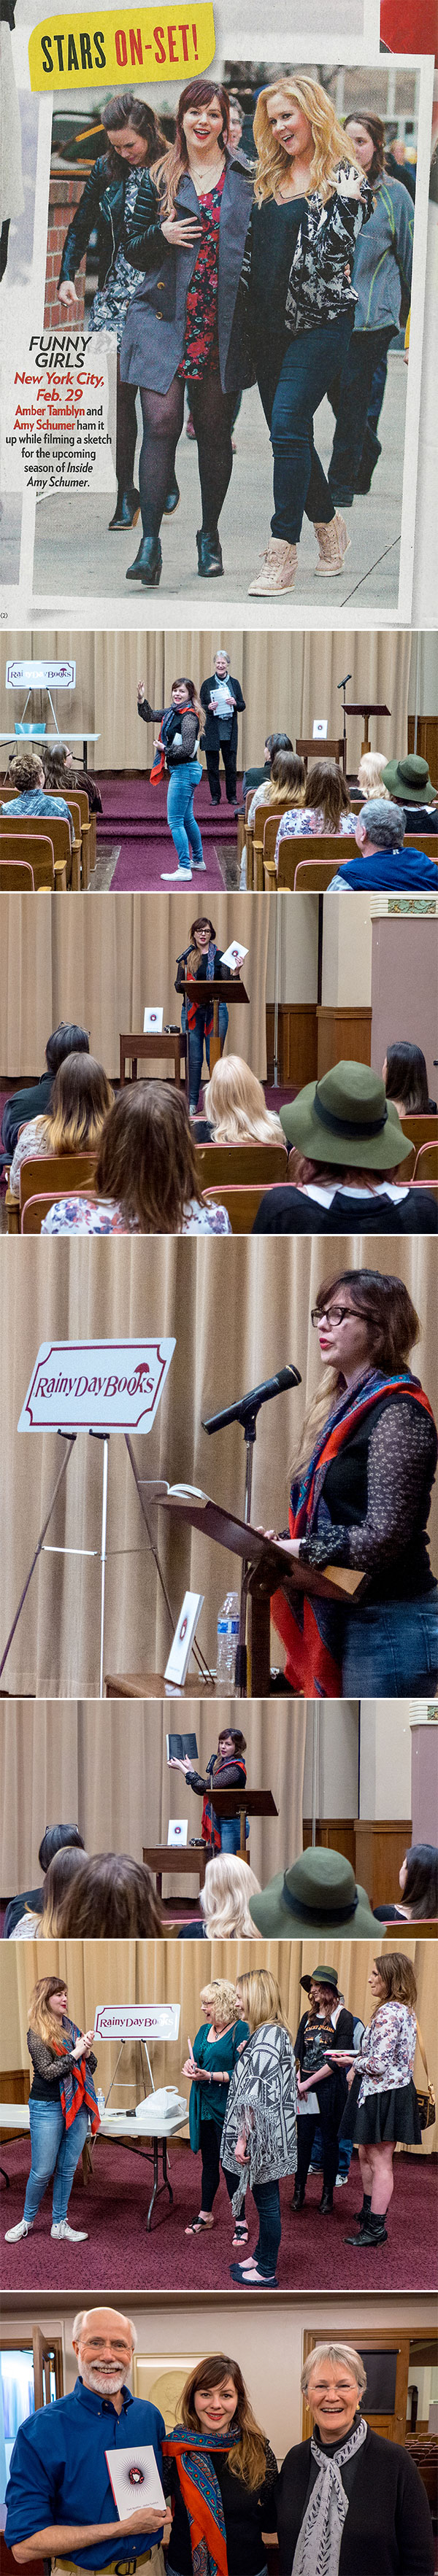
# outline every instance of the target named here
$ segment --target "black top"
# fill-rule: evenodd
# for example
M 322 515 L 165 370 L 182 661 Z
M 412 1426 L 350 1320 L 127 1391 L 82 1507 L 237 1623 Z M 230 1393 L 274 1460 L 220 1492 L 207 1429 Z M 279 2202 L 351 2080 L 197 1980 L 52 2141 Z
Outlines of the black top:
M 58 283 L 67 279 L 73 279 L 82 260 L 92 234 L 97 232 L 98 286 L 103 286 L 111 270 L 123 232 L 125 216 L 125 198 L 129 169 L 120 163 L 117 175 L 110 175 L 107 153 L 97 158 L 88 177 L 64 242 Z
M 268 2443 L 266 2449 L 266 2478 L 259 2489 L 251 2490 L 230 2470 L 227 2453 L 211 2451 L 210 2456 L 220 2490 L 225 2521 L 228 2576 L 258 2576 L 265 2562 L 262 2531 L 275 2529 L 274 2487 L 277 2474 L 277 2463 Z M 169 2565 L 177 2576 L 193 2576 L 189 2522 L 180 2487 L 177 2462 L 173 2460 L 168 2464 L 167 2490 L 175 2503 L 168 2553 Z
M 289 1183 L 270 1188 L 261 1201 L 252 1230 L 255 1234 L 340 1236 L 354 1233 L 378 1235 L 438 1234 L 438 1202 L 426 1190 L 408 1189 L 406 1197 L 395 1203 L 388 1194 L 346 1195 L 338 1188 L 330 1204 L 324 1204 Z
M 210 708 L 209 703 L 211 692 L 218 685 L 216 673 L 202 683 L 200 690 L 200 699 L 205 715 L 205 727 L 202 737 L 202 744 L 206 751 L 216 749 L 224 730 L 222 719 L 218 718 Z M 227 677 L 227 684 L 236 702 L 226 723 L 226 732 L 233 752 L 237 749 L 238 729 L 238 713 L 245 710 L 245 703 L 239 682 L 229 673 Z
M 253 337 L 261 334 L 262 346 L 267 338 L 286 339 L 285 314 L 290 273 L 300 227 L 306 208 L 305 196 L 278 205 L 273 198 L 253 206 L 251 220 L 251 255 L 250 312 L 251 333 Z
M 435 1583 L 429 1567 L 427 1530 L 431 1489 L 435 1474 L 438 1444 L 434 1420 L 408 1394 L 375 1402 L 357 1421 L 355 1429 L 325 1470 L 316 1524 L 301 1543 L 301 1553 L 308 1564 L 322 1567 L 332 1562 L 351 1565 L 369 1575 L 366 1602 L 422 1597 Z
M 317 2072 L 326 2061 L 326 2049 L 346 2051 L 354 2046 L 354 2020 L 352 2014 L 343 2006 L 340 2012 L 335 2027 L 329 2022 L 322 2022 L 316 2012 L 310 2007 L 301 2017 L 295 2042 L 295 2056 L 303 2077 L 314 2073 L 316 2078 Z
M 4 1105 L 2 1123 L 2 1139 L 6 1157 L 12 1155 L 15 1150 L 20 1126 L 32 1119 L 46 1113 L 51 1098 L 54 1077 L 46 1072 L 39 1081 L 18 1090 L 7 1098 Z
M 342 2535 L 338 2576 L 408 2576 L 434 2576 L 434 2545 L 429 2504 L 418 2470 L 405 2449 L 368 2429 L 366 2443 L 343 2474 L 346 2493 L 350 2487 L 349 2506 Z M 277 2524 L 279 2539 L 279 2576 L 289 2576 L 316 2470 L 309 2440 L 291 2448 L 284 2462 L 276 2489 Z M 332 2453 L 334 2446 L 320 2445 Z
M 27 2045 L 34 2071 L 29 2099 L 53 2103 L 65 2076 L 71 2073 L 78 2063 L 71 2050 L 65 2045 L 63 2052 L 58 2054 L 50 2045 L 42 2040 L 30 2027 L 27 2033 Z M 90 2075 L 94 2074 L 97 2063 L 96 2055 L 90 2049 L 85 2059 Z M 60 2024 L 60 2041 L 65 2038 L 66 2024 L 64 2019 Z
M 44 1906 L 45 1888 L 43 1883 L 36 1889 L 26 1891 L 10 1899 L 6 1908 L 3 1927 L 3 1938 L 8 1939 L 12 1936 L 18 1923 L 27 1912 L 32 1913 L 42 1914 Z

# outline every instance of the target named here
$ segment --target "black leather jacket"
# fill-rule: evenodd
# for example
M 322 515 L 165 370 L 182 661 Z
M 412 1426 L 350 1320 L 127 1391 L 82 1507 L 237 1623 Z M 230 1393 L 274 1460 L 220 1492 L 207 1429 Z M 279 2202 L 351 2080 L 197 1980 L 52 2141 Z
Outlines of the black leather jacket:
M 124 226 L 126 185 L 130 172 L 121 165 L 121 177 L 109 177 L 107 155 L 97 159 L 86 181 L 84 189 L 64 242 L 58 283 L 74 278 L 95 227 L 98 235 L 98 287 L 102 287 L 105 283 L 121 240 Z

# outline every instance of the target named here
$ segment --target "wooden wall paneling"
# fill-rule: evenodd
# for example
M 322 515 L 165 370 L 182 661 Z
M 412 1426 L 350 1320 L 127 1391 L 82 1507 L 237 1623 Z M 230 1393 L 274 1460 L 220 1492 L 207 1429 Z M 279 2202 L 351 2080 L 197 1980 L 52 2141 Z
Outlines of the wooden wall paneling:
M 333 1849 L 342 1853 L 355 1869 L 355 1819 L 325 1819 L 316 1823 L 316 1843 L 318 1848 Z M 303 1849 L 309 1848 L 312 1840 L 312 1828 L 311 1819 L 303 1819 Z
M 299 1089 L 317 1076 L 317 1007 L 316 1002 L 303 1004 L 279 1004 L 278 1048 L 279 1052 L 279 1082 L 281 1087 L 293 1086 Z M 274 1058 L 274 1006 L 271 1002 L 266 1008 L 267 1066 L 267 1080 L 272 1083 Z
M 397 1903 L 399 1898 L 398 1882 L 400 1866 L 412 1840 L 412 1825 L 410 1820 L 383 1821 L 375 1820 L 357 1820 L 355 1827 L 355 1864 L 357 1880 L 366 1887 L 371 1906 Z
M 415 2334 L 411 2336 L 407 2328 L 398 2333 L 396 2329 L 374 2329 L 354 2324 L 354 2300 L 351 2296 L 348 2305 L 348 2327 L 337 2321 L 337 2337 L 355 2345 L 362 2355 L 366 2370 L 366 2346 L 377 2352 L 389 2350 L 396 2353 L 396 2379 L 394 2412 L 387 2416 L 374 2416 L 367 2407 L 365 2394 L 363 2410 L 370 2427 L 385 2438 L 401 2444 L 405 2443 L 408 2396 L 408 2378 L 410 2362 L 414 2358 L 413 2349 Z M 303 2360 L 306 2361 L 315 2344 L 321 2340 L 321 2330 L 305 2329 L 303 2337 Z M 308 2438 L 312 2428 L 312 2420 L 305 2395 L 303 2399 L 303 2439 Z
M 438 716 L 420 716 L 418 721 L 417 738 L 417 756 L 428 760 L 429 772 L 434 787 L 438 786 Z M 409 716 L 408 721 L 408 753 L 414 753 L 414 716 Z
M 372 1013 L 371 1006 L 365 1005 L 355 1006 L 317 1005 L 317 1061 L 318 1079 L 341 1060 L 358 1061 L 370 1066 L 371 1060 L 371 1033 Z

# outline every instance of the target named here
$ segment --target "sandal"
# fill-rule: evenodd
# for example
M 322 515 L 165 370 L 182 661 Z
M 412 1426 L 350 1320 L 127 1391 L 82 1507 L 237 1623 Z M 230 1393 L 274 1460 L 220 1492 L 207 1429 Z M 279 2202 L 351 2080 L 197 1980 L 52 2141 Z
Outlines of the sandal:
M 236 2219 L 234 2233 L 232 2241 L 233 2247 L 246 2244 L 248 2241 L 248 2222 L 244 2219 Z
M 197 2219 L 185 2228 L 185 2235 L 188 2236 L 204 2232 L 210 2232 L 214 2224 L 213 2218 L 199 2214 Z

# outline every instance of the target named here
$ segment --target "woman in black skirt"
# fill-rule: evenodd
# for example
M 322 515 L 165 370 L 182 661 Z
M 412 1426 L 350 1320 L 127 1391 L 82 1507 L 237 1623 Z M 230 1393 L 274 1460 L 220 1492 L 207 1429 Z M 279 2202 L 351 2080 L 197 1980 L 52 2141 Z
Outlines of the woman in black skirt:
M 418 2147 L 422 2142 L 417 2096 L 413 2075 L 417 2039 L 416 2004 L 417 1986 L 412 1962 L 405 1953 L 389 1952 L 374 1960 L 368 1981 L 377 2007 L 370 2026 L 366 2029 L 357 2055 L 346 2050 L 341 2061 L 357 2069 L 350 2086 L 350 2097 L 341 2121 L 340 2136 L 350 2136 L 358 2147 L 363 2187 L 363 2205 L 358 2217 L 358 2231 L 343 2241 L 360 2246 L 374 2246 L 388 2241 L 385 2221 L 393 2191 L 393 2156 L 396 2143 Z

